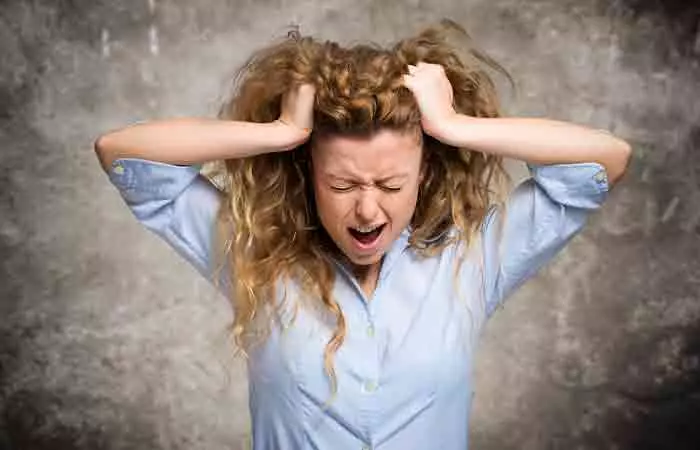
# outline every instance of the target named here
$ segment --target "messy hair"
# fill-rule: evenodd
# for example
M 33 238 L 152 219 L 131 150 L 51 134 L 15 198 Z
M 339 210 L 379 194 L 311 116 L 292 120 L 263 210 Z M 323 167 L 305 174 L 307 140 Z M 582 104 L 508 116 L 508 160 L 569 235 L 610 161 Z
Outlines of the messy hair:
M 271 313 L 280 307 L 276 287 L 278 281 L 292 280 L 335 322 L 335 329 L 324 351 L 324 365 L 334 393 L 337 386 L 332 359 L 346 337 L 346 323 L 342 311 L 332 295 L 335 273 L 329 250 L 328 237 L 318 219 L 311 183 L 309 163 L 311 145 L 317 137 L 328 135 L 370 135 L 380 129 L 420 130 L 420 113 L 413 95 L 401 82 L 409 66 L 422 62 L 442 65 L 453 89 L 455 111 L 477 117 L 496 117 L 500 115 L 495 86 L 486 69 L 495 70 L 512 82 L 511 77 L 499 64 L 473 46 L 467 32 L 454 22 L 445 20 L 413 37 L 401 40 L 388 49 L 368 43 L 345 48 L 336 42 L 323 41 L 291 31 L 285 39 L 255 53 L 237 73 L 230 98 L 224 102 L 219 114 L 220 119 L 266 123 L 280 118 L 282 94 L 301 84 L 310 83 L 316 87 L 311 140 L 291 151 L 278 152 L 216 162 L 214 174 L 222 188 L 223 202 L 217 219 L 218 229 L 216 246 L 220 269 L 227 266 L 231 282 L 229 295 L 234 317 L 230 330 L 237 348 L 246 353 L 262 329 L 270 326 Z M 409 244 L 420 257 L 434 255 L 456 241 L 470 244 L 499 193 L 495 187 L 507 178 L 501 157 L 449 146 L 423 134 L 423 165 L 424 175 L 410 229 Z

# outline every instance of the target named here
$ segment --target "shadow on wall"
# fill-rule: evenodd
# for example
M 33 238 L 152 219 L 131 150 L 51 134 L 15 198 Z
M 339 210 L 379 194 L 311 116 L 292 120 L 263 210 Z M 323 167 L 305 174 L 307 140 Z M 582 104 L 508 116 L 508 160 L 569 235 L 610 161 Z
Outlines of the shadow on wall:
M 128 448 L 137 449 L 152 448 L 154 442 L 158 442 L 157 427 L 135 411 L 127 413 L 123 404 L 98 404 L 108 402 L 108 398 L 99 403 L 93 398 L 82 398 L 66 393 L 50 391 L 24 390 L 15 392 L 5 401 L 5 410 L 4 425 L 6 429 L 4 436 L 0 435 L 0 449 L 15 450 L 51 450 Z M 101 411 L 112 411 L 116 417 L 104 417 L 99 420 L 84 421 L 76 426 L 71 426 L 54 416 L 57 411 L 67 412 L 88 405 L 97 408 Z M 114 436 L 119 436 L 119 447 L 114 446 Z
M 652 354 L 655 346 L 661 351 L 660 357 L 674 347 L 679 351 L 667 372 L 671 372 L 660 384 L 643 389 L 634 389 L 632 384 L 617 392 L 631 404 L 637 416 L 629 448 L 641 449 L 700 449 L 700 323 L 696 320 L 686 325 L 660 329 L 655 333 L 636 340 L 635 350 L 631 356 L 642 362 Z M 661 298 L 666 294 L 669 301 L 688 300 L 689 306 L 697 309 L 700 302 L 700 205 L 700 153 L 700 125 L 696 125 L 682 143 L 681 149 L 673 154 L 656 173 L 656 201 L 676 210 L 679 198 L 687 198 L 685 222 L 675 229 L 665 213 L 661 219 L 667 218 L 667 223 L 646 241 L 649 257 L 656 259 L 660 269 L 674 268 L 653 292 Z M 658 54 L 677 56 L 687 63 L 700 63 L 700 4 L 683 0 L 620 0 L 636 13 L 657 15 L 666 21 L 665 38 L 656 41 L 669 44 L 669 48 L 661 48 Z M 635 293 L 629 293 L 632 301 Z
M 618 404 L 601 425 L 607 438 L 588 448 L 609 448 L 647 450 L 694 450 L 700 447 L 700 280 L 700 125 L 696 125 L 675 142 L 644 143 L 642 153 L 663 153 L 661 157 L 650 157 L 636 174 L 633 169 L 625 182 L 626 187 L 636 192 L 646 192 L 649 200 L 646 204 L 663 205 L 653 226 L 625 237 L 599 238 L 600 247 L 621 250 L 604 252 L 607 264 L 600 273 L 634 273 L 627 279 L 610 279 L 596 288 L 610 297 L 625 299 L 629 304 L 640 303 L 641 317 L 634 320 L 640 326 L 631 328 L 621 348 L 615 354 L 611 370 L 617 381 L 603 390 Z M 608 12 L 621 8 L 636 18 L 654 17 L 657 22 L 656 40 L 630 35 L 629 51 L 654 52 L 661 68 L 693 67 L 697 75 L 700 64 L 700 4 L 683 0 L 617 0 L 603 3 Z M 659 112 L 649 111 L 649 131 L 664 126 L 655 121 Z M 692 121 L 693 117 L 681 117 L 680 121 Z M 641 201 L 636 207 L 646 207 Z
M 636 269 L 633 283 L 610 283 L 605 286 L 612 298 L 618 297 L 639 305 L 638 311 L 645 311 L 632 320 L 629 337 L 615 357 L 613 364 L 617 380 L 610 392 L 622 400 L 624 406 L 609 423 L 611 437 L 625 449 L 700 449 L 700 313 L 700 215 L 697 202 L 700 197 L 700 126 L 695 126 L 677 151 L 670 155 L 661 166 L 651 170 L 646 188 L 655 204 L 667 205 L 659 221 L 646 236 L 640 235 L 626 241 L 624 251 L 607 253 L 609 267 Z M 609 242 L 619 249 L 620 243 Z
M 610 2 L 602 2 L 609 8 L 613 10 L 620 6 L 631 12 L 636 18 L 645 15 L 657 16 L 669 25 L 662 30 L 663 36 L 653 42 L 646 43 L 652 46 L 659 45 L 663 46 L 668 45 L 666 49 L 650 47 L 647 51 L 656 51 L 660 55 L 668 54 L 668 52 L 678 52 L 680 56 L 687 58 L 697 58 L 700 51 L 700 40 L 697 39 L 700 32 L 700 6 L 696 2 L 684 0 L 614 0 Z
M 696 361 L 694 368 L 681 367 L 685 372 L 673 381 L 668 381 L 656 388 L 650 389 L 646 392 L 621 389 L 617 392 L 621 397 L 628 401 L 635 417 L 632 421 L 633 426 L 624 440 L 629 443 L 622 448 L 645 450 L 675 449 L 680 450 L 697 450 L 700 440 L 700 371 L 696 365 L 700 354 L 700 326 L 682 331 L 686 337 L 683 351 L 680 356 L 682 361 Z M 666 336 L 649 336 L 651 342 L 664 342 Z

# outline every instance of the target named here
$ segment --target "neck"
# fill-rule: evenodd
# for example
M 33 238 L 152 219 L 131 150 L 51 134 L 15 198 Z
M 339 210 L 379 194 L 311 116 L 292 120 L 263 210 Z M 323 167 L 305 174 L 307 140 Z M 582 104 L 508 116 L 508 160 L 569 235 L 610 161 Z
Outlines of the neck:
M 375 264 L 364 266 L 359 266 L 353 265 L 351 269 L 354 276 L 368 299 L 371 297 L 376 287 L 381 266 L 381 262 Z
M 359 266 L 355 265 L 351 265 L 351 270 L 353 274 L 356 278 L 358 282 L 362 283 L 369 280 L 378 278 L 379 273 L 381 264 L 381 262 L 376 264 Z
M 369 265 L 357 265 L 352 263 L 338 248 L 331 240 L 330 242 L 332 246 L 331 254 L 349 273 L 353 275 L 356 281 L 364 293 L 367 299 L 371 298 L 376 286 L 382 264 L 384 260 L 384 255 L 379 262 Z

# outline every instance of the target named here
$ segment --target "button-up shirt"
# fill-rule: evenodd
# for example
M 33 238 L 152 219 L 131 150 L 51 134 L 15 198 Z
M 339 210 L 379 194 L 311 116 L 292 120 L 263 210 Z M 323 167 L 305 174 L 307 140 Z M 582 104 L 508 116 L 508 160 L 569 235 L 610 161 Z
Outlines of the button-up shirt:
M 492 207 L 470 246 L 457 241 L 434 257 L 420 258 L 408 244 L 409 230 L 404 231 L 386 253 L 372 299 L 367 298 L 353 276 L 338 263 L 333 294 L 345 317 L 347 334 L 333 361 L 338 383 L 335 397 L 324 369 L 323 351 L 334 330 L 334 322 L 314 308 L 300 308 L 294 317 L 280 313 L 263 345 L 254 347 L 247 360 L 253 448 L 257 450 L 316 449 L 352 450 L 371 449 L 394 450 L 421 449 L 464 450 L 468 445 L 468 425 L 472 394 L 472 363 L 478 338 L 485 321 L 513 290 L 533 275 L 559 251 L 583 227 L 590 212 L 601 206 L 609 187 L 604 168 L 596 162 L 529 167 L 531 175 L 511 192 L 504 207 Z M 221 199 L 218 189 L 199 173 L 199 166 L 179 166 L 135 158 L 120 158 L 111 165 L 109 177 L 138 221 L 162 238 L 206 278 L 213 281 L 215 220 Z M 292 281 L 278 281 L 277 295 L 292 298 L 300 290 Z

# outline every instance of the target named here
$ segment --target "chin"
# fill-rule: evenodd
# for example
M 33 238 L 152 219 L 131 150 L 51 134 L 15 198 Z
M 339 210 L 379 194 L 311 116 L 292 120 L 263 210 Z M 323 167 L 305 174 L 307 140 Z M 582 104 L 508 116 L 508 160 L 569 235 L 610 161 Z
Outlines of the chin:
M 380 263 L 386 252 L 382 252 L 378 252 L 369 256 L 353 256 L 346 253 L 344 254 L 352 264 L 359 266 L 369 266 L 374 265 Z

